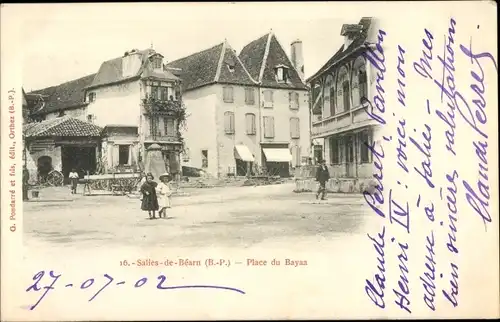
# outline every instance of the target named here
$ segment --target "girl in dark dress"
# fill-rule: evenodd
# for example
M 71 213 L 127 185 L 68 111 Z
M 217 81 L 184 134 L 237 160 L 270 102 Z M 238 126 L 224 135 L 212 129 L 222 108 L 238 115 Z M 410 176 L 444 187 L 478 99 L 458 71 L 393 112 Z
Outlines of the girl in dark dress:
M 141 207 L 142 211 L 148 211 L 149 217 L 151 219 L 156 219 L 155 213 L 159 208 L 158 200 L 157 198 L 156 191 L 157 183 L 153 181 L 154 179 L 153 175 L 149 172 L 146 177 L 146 182 L 142 185 L 140 190 L 143 196 Z

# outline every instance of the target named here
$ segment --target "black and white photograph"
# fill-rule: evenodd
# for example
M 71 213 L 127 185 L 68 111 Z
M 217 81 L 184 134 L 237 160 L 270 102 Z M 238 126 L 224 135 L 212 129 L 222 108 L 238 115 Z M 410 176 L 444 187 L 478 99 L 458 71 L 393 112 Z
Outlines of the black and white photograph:
M 132 3 L 2 4 L 2 141 L 2 282 L 2 321 L 129 320 L 436 318 L 492 318 L 500 316 L 498 243 L 498 159 L 495 152 L 498 109 L 495 2 L 456 2 Z

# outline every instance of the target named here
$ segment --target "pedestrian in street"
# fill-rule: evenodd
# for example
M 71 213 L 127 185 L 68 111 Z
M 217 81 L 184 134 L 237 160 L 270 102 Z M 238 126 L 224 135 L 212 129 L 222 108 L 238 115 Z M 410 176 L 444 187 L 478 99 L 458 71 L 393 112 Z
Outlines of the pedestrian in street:
M 23 191 L 23 201 L 25 201 L 29 200 L 28 194 L 29 176 L 29 172 L 26 167 L 25 165 L 23 168 L 23 179 L 22 183 Z
M 76 194 L 77 187 L 79 176 L 75 169 L 73 168 L 71 172 L 69 174 L 69 178 L 71 182 L 71 192 L 72 194 Z
M 324 159 L 320 161 L 320 165 L 318 168 L 316 172 L 316 179 L 319 183 L 319 188 L 316 194 L 316 199 L 318 199 L 320 194 L 322 195 L 321 200 L 326 200 L 326 183 L 330 178 L 329 172 Z
M 172 193 L 170 186 L 171 176 L 167 173 L 163 173 L 159 178 L 160 182 L 157 187 L 157 191 L 159 208 L 159 217 L 162 218 L 167 218 L 166 215 L 167 208 L 171 208 L 171 202 L 170 197 Z
M 153 175 L 149 172 L 146 176 L 146 180 L 142 186 L 140 190 L 142 194 L 141 210 L 148 211 L 149 217 L 151 219 L 156 219 L 156 211 L 158 211 L 159 207 L 156 191 L 157 183 L 153 181 L 154 179 Z

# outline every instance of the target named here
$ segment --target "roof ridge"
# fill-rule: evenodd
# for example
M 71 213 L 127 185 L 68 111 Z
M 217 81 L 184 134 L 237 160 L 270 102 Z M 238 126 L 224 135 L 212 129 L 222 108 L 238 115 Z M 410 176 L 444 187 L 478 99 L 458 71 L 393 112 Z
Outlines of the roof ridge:
M 258 84 L 258 81 L 254 80 L 253 78 L 248 71 L 244 64 L 240 59 L 238 55 L 236 54 L 235 50 L 231 47 L 229 43 L 227 43 L 227 47 L 232 50 L 233 50 L 234 54 L 234 55 L 236 58 L 236 59 L 243 68 L 245 72 L 250 79 L 250 80 L 256 84 Z M 225 55 L 225 50 L 224 53 Z
M 89 77 L 94 76 L 94 77 L 98 74 L 96 73 L 91 73 L 93 74 L 88 74 L 88 75 L 77 78 L 67 81 L 63 82 L 59 84 L 50 86 L 43 88 L 35 90 L 33 90 L 27 93 L 28 94 L 34 94 L 39 95 L 36 92 L 44 91 L 48 89 L 57 87 L 73 82 Z
M 222 63 L 226 54 L 226 49 L 228 46 L 228 44 L 226 38 L 222 44 L 222 46 L 221 51 L 219 55 L 219 59 L 215 75 L 214 80 L 214 82 L 218 82 L 218 79 L 219 81 L 221 71 Z
M 174 64 L 175 63 L 182 60 L 189 58 L 207 51 L 212 50 L 217 47 L 221 45 L 223 45 L 223 43 L 218 43 L 218 44 L 205 49 L 199 51 L 183 57 L 177 59 L 169 62 L 166 65 Z
M 62 116 L 64 117 L 59 117 L 55 119 L 50 120 L 46 120 L 48 121 L 47 123 L 49 124 L 48 127 L 43 127 L 39 129 L 34 133 L 31 134 L 34 135 L 38 135 L 38 134 L 48 130 L 62 123 L 65 119 L 69 118 L 69 116 Z M 49 122 L 52 121 L 54 122 Z M 41 123 L 43 123 L 42 121 Z
M 268 38 L 266 44 L 266 46 L 263 59 L 262 60 L 261 68 L 260 70 L 258 82 L 261 83 L 262 81 L 263 76 L 265 68 L 265 67 L 267 64 L 267 59 L 269 54 L 270 44 L 271 38 L 273 34 L 272 31 L 268 33 Z

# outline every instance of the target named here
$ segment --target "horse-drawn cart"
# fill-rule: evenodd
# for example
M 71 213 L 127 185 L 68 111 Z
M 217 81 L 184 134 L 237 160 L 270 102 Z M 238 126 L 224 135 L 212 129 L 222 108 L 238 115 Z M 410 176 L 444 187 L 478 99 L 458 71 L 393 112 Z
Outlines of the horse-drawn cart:
M 124 195 L 133 191 L 137 186 L 141 179 L 141 173 L 109 173 L 111 174 L 91 175 L 87 175 L 82 179 L 78 182 L 84 184 L 84 188 L 83 195 L 90 195 L 92 192 L 92 190 L 106 190 L 110 191 L 115 195 Z

